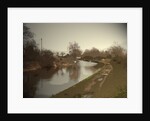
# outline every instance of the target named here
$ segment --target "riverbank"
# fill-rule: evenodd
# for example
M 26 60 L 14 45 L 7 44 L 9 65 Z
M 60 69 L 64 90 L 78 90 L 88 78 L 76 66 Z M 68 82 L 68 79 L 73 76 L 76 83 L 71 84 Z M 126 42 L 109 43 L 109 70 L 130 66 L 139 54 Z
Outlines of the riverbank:
M 127 90 L 127 75 L 126 66 L 124 66 L 124 63 L 119 63 L 119 64 L 115 62 L 111 62 L 111 64 L 107 63 L 100 69 L 98 69 L 98 71 L 89 77 L 85 79 L 77 84 L 55 95 L 52 96 L 52 98 L 113 98 L 118 97 L 122 98 L 127 97 L 126 93 L 123 94 L 123 97 L 120 91 L 121 90 Z M 99 65 L 101 65 L 100 63 Z
M 41 69 L 41 65 L 37 62 L 33 61 L 35 62 L 32 61 L 32 62 L 25 63 L 23 68 L 23 72 L 35 71 L 36 70 Z
M 53 69 L 58 69 L 71 66 L 73 65 L 73 63 L 61 62 L 53 63 L 53 65 L 52 66 L 48 66 L 48 65 L 43 67 L 37 62 L 29 62 L 28 65 L 27 63 L 23 69 L 23 72 L 35 71 L 41 69 L 45 68 L 48 69 L 55 70 Z

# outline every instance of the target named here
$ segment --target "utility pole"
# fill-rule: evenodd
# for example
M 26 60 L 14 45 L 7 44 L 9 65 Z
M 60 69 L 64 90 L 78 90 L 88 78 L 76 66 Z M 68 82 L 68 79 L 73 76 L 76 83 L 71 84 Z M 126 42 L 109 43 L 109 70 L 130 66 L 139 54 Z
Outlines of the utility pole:
M 41 52 L 42 50 L 42 37 L 41 39 Z

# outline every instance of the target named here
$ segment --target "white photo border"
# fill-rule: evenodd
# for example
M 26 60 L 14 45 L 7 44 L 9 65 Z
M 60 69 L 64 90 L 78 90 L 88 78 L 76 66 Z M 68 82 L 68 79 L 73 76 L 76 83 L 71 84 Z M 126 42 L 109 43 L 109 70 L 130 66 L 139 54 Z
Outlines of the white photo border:
M 8 92 L 8 113 L 69 113 L 128 113 L 142 113 L 142 8 L 8 8 L 8 80 L 7 84 Z M 127 23 L 127 53 L 128 57 L 127 84 L 128 98 L 91 98 L 85 99 L 63 98 L 23 98 L 23 23 Z

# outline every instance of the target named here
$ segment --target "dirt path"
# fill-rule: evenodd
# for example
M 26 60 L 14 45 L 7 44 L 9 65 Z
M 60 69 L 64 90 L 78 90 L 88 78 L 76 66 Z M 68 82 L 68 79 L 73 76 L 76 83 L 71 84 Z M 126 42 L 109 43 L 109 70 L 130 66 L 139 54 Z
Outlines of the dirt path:
M 96 75 L 92 80 L 92 82 L 90 82 L 84 89 L 84 93 L 86 94 L 83 94 L 83 97 L 92 97 L 92 91 L 93 89 L 91 88 L 94 88 L 94 85 L 99 84 L 99 88 L 101 88 L 105 81 L 110 72 L 114 69 L 113 68 L 111 64 L 107 64 L 106 66 L 105 64 L 101 71 L 101 73 Z

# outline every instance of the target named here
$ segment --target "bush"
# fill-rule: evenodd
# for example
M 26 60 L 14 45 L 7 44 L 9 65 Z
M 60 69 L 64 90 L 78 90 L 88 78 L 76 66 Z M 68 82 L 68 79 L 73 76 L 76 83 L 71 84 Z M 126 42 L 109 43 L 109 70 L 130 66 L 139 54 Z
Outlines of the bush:
M 117 56 L 118 57 L 114 57 L 112 58 L 113 62 L 118 63 L 116 64 L 121 64 L 123 60 L 121 57 Z
M 39 61 L 41 66 L 44 67 L 53 67 L 53 63 L 55 59 L 52 52 L 49 50 L 42 50 L 41 54 L 40 55 Z

